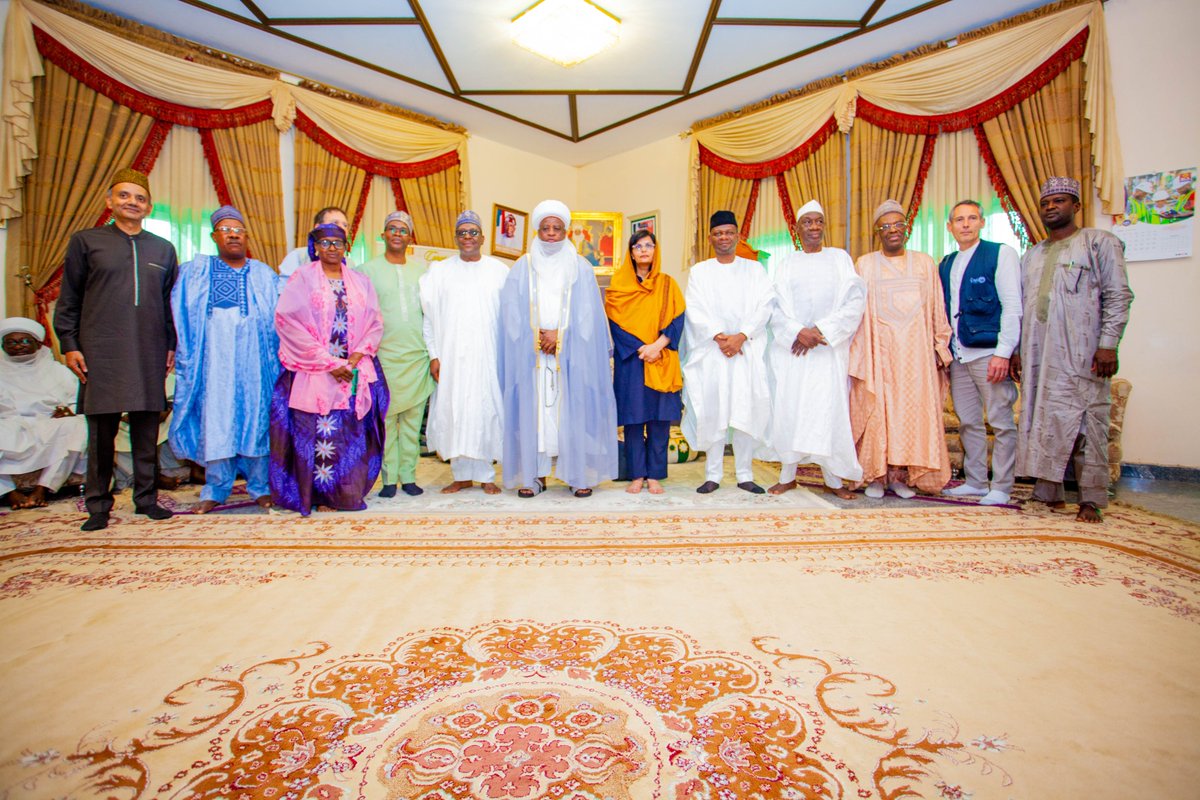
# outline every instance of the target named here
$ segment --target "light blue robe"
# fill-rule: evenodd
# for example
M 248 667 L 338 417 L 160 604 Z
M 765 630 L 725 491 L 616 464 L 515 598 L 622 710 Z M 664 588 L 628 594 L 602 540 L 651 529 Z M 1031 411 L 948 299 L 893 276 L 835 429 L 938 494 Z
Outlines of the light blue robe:
M 177 456 L 200 464 L 237 457 L 254 458 L 269 455 L 269 412 L 273 386 L 281 370 L 278 354 L 279 342 L 274 323 L 275 307 L 285 281 L 266 264 L 252 259 L 245 264 L 245 303 L 227 307 L 209 306 L 213 270 L 219 265 L 218 257 L 201 255 L 181 266 L 170 300 L 177 327 L 175 406 L 168 439 Z
M 590 488 L 617 476 L 616 410 L 610 366 L 608 324 L 595 276 L 587 262 L 579 258 L 567 315 L 570 320 L 561 349 L 562 395 L 559 420 L 557 477 L 574 488 Z M 505 485 L 510 488 L 530 487 L 538 476 L 538 395 L 535 380 L 536 357 L 530 320 L 529 257 L 524 255 L 511 270 L 501 292 L 499 363 L 504 419 L 502 464 Z

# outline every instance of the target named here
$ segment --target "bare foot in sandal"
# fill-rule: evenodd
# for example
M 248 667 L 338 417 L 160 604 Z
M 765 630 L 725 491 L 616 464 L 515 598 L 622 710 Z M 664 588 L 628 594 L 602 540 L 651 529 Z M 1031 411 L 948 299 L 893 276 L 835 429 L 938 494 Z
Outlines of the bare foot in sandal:
M 473 481 L 468 481 L 456 480 L 442 489 L 441 490 L 441 494 L 452 494 L 473 486 Z
M 492 482 L 486 482 L 481 484 L 482 489 L 485 494 L 492 495 L 499 494 L 501 491 L 500 487 L 496 484 Z
M 1089 502 L 1084 502 L 1079 504 L 1079 510 L 1076 517 L 1076 521 L 1094 524 L 1103 522 L 1103 516 L 1098 506 Z
M 644 478 L 636 478 L 631 481 L 630 484 L 625 491 L 631 494 L 638 494 L 643 490 Z
M 660 495 L 666 492 L 657 479 L 650 478 L 647 482 L 648 484 L 648 490 L 650 494 Z

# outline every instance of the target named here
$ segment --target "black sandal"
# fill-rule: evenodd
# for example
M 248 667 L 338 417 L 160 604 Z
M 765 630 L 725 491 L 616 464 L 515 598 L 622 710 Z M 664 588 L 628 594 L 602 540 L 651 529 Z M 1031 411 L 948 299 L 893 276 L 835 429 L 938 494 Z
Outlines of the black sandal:
M 578 498 L 586 498 L 591 496 L 593 492 L 592 488 L 582 488 L 574 490 L 574 496 Z
M 522 498 L 532 498 L 543 492 L 545 489 L 545 483 L 543 479 L 536 478 L 532 487 L 525 487 L 518 490 L 518 496 Z

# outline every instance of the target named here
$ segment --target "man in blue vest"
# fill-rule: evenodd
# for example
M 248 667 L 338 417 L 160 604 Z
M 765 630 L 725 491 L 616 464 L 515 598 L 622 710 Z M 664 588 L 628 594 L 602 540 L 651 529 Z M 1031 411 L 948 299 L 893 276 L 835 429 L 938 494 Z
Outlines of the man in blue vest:
M 1010 374 L 1010 357 L 1019 344 L 1022 309 L 1020 261 L 1015 249 L 979 238 L 984 221 L 980 205 L 972 200 L 961 200 L 952 209 L 947 228 L 958 244 L 959 252 L 946 255 L 940 263 L 939 272 L 952 333 L 950 374 L 951 388 L 964 454 L 965 483 L 944 491 L 948 496 L 979 497 L 982 505 L 1008 504 L 1013 484 L 1017 442 L 1014 407 L 1018 392 Z M 984 420 L 985 412 L 995 436 L 990 487 L 988 480 L 988 445 Z

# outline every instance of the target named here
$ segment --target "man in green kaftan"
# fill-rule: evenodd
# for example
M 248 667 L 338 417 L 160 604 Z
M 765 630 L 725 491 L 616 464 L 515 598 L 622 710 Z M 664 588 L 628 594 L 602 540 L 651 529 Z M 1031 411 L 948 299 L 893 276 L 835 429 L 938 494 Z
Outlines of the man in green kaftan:
M 384 333 L 378 354 L 391 395 L 385 423 L 386 437 L 382 469 L 383 485 L 379 497 L 395 497 L 397 485 L 408 495 L 419 495 L 424 492 L 416 483 L 415 471 L 419 455 L 419 434 L 426 402 L 435 386 L 429 368 L 430 361 L 423 334 L 423 321 L 419 291 L 419 279 L 425 271 L 425 263 L 407 261 L 408 249 L 414 237 L 412 218 L 405 211 L 397 211 L 387 215 L 382 236 L 387 248 L 382 255 L 363 264 L 359 269 L 370 279 L 377 294 L 384 321 Z

